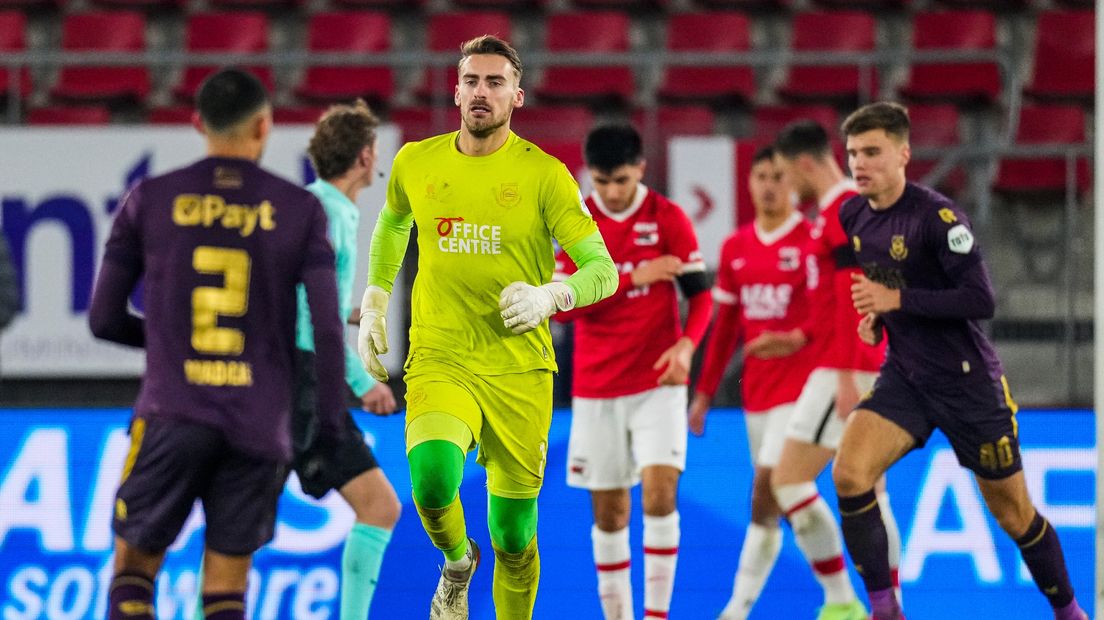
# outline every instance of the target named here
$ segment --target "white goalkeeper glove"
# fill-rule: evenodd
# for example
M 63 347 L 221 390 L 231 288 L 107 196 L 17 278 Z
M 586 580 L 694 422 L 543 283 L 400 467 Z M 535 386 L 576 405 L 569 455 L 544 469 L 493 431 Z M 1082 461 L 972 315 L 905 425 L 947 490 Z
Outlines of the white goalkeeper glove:
M 513 282 L 501 291 L 499 305 L 504 325 L 515 334 L 523 334 L 537 327 L 556 311 L 567 311 L 575 306 L 575 295 L 571 288 L 560 282 L 549 283 L 538 287 L 522 282 Z
M 385 382 L 389 379 L 387 371 L 380 361 L 379 356 L 388 352 L 389 348 L 387 339 L 386 322 L 386 311 L 389 299 L 389 293 L 377 286 L 370 285 L 366 289 L 362 299 L 358 340 L 358 350 L 362 363 L 369 374 L 379 382 Z

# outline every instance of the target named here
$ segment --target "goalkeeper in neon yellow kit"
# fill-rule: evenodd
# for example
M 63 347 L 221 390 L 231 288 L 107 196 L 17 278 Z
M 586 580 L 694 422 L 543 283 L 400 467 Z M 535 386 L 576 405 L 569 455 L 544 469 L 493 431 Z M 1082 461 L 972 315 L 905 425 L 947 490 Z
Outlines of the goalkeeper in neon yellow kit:
M 615 292 L 617 272 L 596 226 L 581 202 L 575 181 L 561 163 L 509 130 L 510 113 L 523 103 L 520 60 L 512 46 L 490 35 L 463 44 L 455 100 L 462 114 L 461 130 L 404 146 L 395 158 L 385 206 L 380 213 L 371 244 L 368 284 L 362 304 L 359 349 L 367 370 L 381 381 L 387 376 L 377 357 L 388 350 L 384 318 L 392 284 L 406 250 L 411 224 L 417 222 L 419 263 L 413 290 L 409 356 L 406 363 L 406 442 L 416 509 L 433 544 L 444 552 L 446 562 L 431 605 L 430 619 L 468 618 L 468 585 L 479 560 L 479 550 L 467 535 L 459 494 L 466 452 L 479 445 L 478 462 L 487 468 L 490 533 L 496 559 L 492 591 L 498 618 L 530 619 L 540 575 L 536 537 L 537 499 L 543 480 L 552 402 L 552 373 L 557 369 L 546 319 L 554 312 L 591 304 Z M 566 282 L 549 283 L 554 269 L 553 237 L 580 267 Z

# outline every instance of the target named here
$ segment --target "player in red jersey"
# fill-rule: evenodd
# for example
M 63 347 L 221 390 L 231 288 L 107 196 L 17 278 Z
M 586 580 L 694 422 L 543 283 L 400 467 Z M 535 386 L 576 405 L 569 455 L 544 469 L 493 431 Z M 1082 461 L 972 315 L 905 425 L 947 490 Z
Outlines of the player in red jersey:
M 762 339 L 754 353 L 769 355 L 783 353 L 807 344 L 815 362 L 787 428 L 787 438 L 778 464 L 772 473 L 772 486 L 776 500 L 790 521 L 806 555 L 813 560 L 815 574 L 827 597 L 820 618 L 862 618 L 843 559 L 841 533 L 830 508 L 818 493 L 815 480 L 835 454 L 846 419 L 863 393 L 871 390 L 884 355 L 884 344 L 876 347 L 863 344 L 856 335 L 860 317 L 849 303 L 851 274 L 858 271 L 850 243 L 839 223 L 840 204 L 857 194 L 853 183 L 846 178 L 832 154 L 827 131 L 814 121 L 798 121 L 785 127 L 776 140 L 776 158 L 803 201 L 815 201 L 820 209 L 813 228 L 811 252 L 816 256 L 818 278 L 809 319 L 801 328 Z M 901 539 L 891 513 L 884 513 L 890 538 L 890 561 L 896 581 Z M 852 616 L 834 612 L 849 606 L 854 609 Z M 889 502 L 882 483 L 879 487 L 883 501 Z
M 710 403 L 729 361 L 741 340 L 751 348 L 764 331 L 783 332 L 803 325 L 808 313 L 808 250 L 811 226 L 793 207 L 790 186 L 774 160 L 774 149 L 766 146 L 755 153 L 748 181 L 756 216 L 754 222 L 738 229 L 723 245 L 713 295 L 718 308 L 689 415 L 690 430 L 699 435 L 703 434 Z M 801 349 L 789 355 L 764 359 L 746 355 L 741 384 L 748 438 L 755 474 L 752 487 L 751 520 L 747 527 L 731 598 L 719 617 L 725 620 L 745 620 L 758 598 L 779 554 L 783 538 L 779 524 L 782 514 L 770 490 L 771 469 L 777 464 L 785 437 L 786 425 L 813 362 L 805 349 Z
M 621 274 L 616 294 L 592 306 L 552 315 L 558 321 L 575 321 L 573 413 L 568 460 L 568 485 L 590 490 L 595 521 L 592 536 L 601 605 L 607 619 L 633 619 L 628 522 L 631 508 L 629 489 L 640 481 L 643 490 L 645 573 L 644 618 L 666 618 L 671 600 L 680 534 L 676 499 L 678 482 L 686 459 L 686 388 L 692 356 L 707 327 L 712 309 L 705 269 L 691 222 L 677 205 L 640 183 L 645 169 L 639 133 L 629 125 L 606 125 L 592 130 L 586 138 L 585 157 L 595 190 L 585 201 Z M 557 277 L 566 277 L 576 268 L 562 251 L 557 260 Z M 690 301 L 685 329 L 681 326 L 676 288 Z

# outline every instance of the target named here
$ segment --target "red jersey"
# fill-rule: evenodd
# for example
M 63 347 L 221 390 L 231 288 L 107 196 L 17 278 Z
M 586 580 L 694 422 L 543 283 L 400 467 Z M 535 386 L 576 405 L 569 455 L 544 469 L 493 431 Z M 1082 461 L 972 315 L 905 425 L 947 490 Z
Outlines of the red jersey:
M 723 243 L 713 296 L 719 307 L 705 355 L 697 390 L 712 396 L 739 341 L 749 342 L 765 331 L 788 331 L 801 326 L 808 318 L 810 299 L 807 283 L 815 257 L 809 254 L 811 225 L 796 212 L 781 227 L 768 233 L 762 232 L 755 223 L 743 226 Z M 779 405 L 796 401 L 812 368 L 813 357 L 807 347 L 789 356 L 771 359 L 744 357 L 742 392 L 745 411 L 760 413 Z
M 857 335 L 858 325 L 862 317 L 854 308 L 851 298 L 852 274 L 862 273 L 856 261 L 852 244 L 843 229 L 839 217 L 841 204 L 858 195 L 852 180 L 844 179 L 826 193 L 819 203 L 819 212 L 810 234 L 811 238 L 810 253 L 816 257 L 818 276 L 810 285 L 814 292 L 813 311 L 803 328 L 810 341 L 811 350 L 816 351 L 815 367 L 874 372 L 878 371 L 885 357 L 885 340 L 874 348 L 862 342 Z
M 661 282 L 641 287 L 633 287 L 630 273 L 640 264 L 664 255 L 674 255 L 683 262 L 682 274 L 704 273 L 705 267 L 691 221 L 677 204 L 640 184 L 632 204 L 620 213 L 611 213 L 593 193 L 585 200 L 620 274 L 618 287 L 614 295 L 591 306 L 553 315 L 559 322 L 574 321 L 573 397 L 610 398 L 632 394 L 655 388 L 661 372 L 652 368 L 660 355 L 683 335 L 675 282 Z M 578 269 L 562 249 L 557 256 L 555 279 L 562 280 Z M 693 338 L 688 321 L 687 335 Z M 708 322 L 707 314 L 700 332 Z

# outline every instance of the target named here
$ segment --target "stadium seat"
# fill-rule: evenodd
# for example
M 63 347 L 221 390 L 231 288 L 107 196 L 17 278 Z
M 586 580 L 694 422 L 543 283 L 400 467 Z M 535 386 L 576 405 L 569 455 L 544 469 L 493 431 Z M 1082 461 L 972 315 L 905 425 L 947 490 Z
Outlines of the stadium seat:
M 416 107 L 391 109 L 387 116 L 388 120 L 401 128 L 404 142 L 409 141 L 421 140 L 432 136 L 457 130 L 460 123 L 460 116 L 458 108 L 450 104 L 436 107 Z
M 1093 11 L 1056 11 L 1039 14 L 1036 44 L 1031 82 L 1025 89 L 1025 94 L 1040 100 L 1079 102 L 1085 104 L 1092 102 L 1095 88 L 1095 26 L 1095 16 Z
M 663 100 L 675 101 L 737 100 L 745 104 L 753 98 L 756 90 L 754 74 L 751 66 L 699 66 L 669 65 L 664 68 L 663 76 L 658 93 Z M 751 48 L 749 19 L 739 12 L 711 12 L 713 13 L 679 14 L 669 17 L 667 29 L 667 49 L 674 52 L 746 52 Z
M 373 52 L 387 51 L 390 47 L 391 20 L 387 14 L 376 12 L 351 12 L 320 13 L 311 17 L 308 27 L 307 49 L 316 52 L 343 52 L 355 57 L 370 57 Z M 310 101 L 338 101 L 361 97 L 374 102 L 385 101 L 393 95 L 394 81 L 391 68 L 384 66 L 336 66 L 309 66 L 306 70 L 303 80 L 295 91 L 300 98 Z
M 936 3 L 947 8 L 981 8 L 995 12 L 999 12 L 1023 9 L 1028 6 L 1030 0 L 935 0 Z
M 540 4 L 540 0 L 452 0 L 451 4 L 455 7 L 473 9 L 487 9 L 520 11 L 538 8 Z
M 804 105 L 784 106 L 766 105 L 755 108 L 752 113 L 753 128 L 750 137 L 755 140 L 760 140 L 768 142 L 773 141 L 786 125 L 796 120 L 807 119 L 813 120 L 821 124 L 829 135 L 835 135 L 839 125 L 839 116 L 836 110 L 830 106 L 816 105 Z
M 273 119 L 275 124 L 307 124 L 314 125 L 325 111 L 324 107 L 304 106 L 294 106 L 292 107 L 278 107 L 273 110 Z
M 146 48 L 145 37 L 146 19 L 141 13 L 119 11 L 115 12 L 92 12 L 66 15 L 62 23 L 62 49 L 66 51 L 123 52 L 144 52 Z M 142 101 L 150 91 L 150 79 L 148 69 L 143 66 L 63 66 L 59 72 L 57 82 L 50 93 L 57 98 L 76 101 L 131 99 Z
M 185 48 L 190 52 L 228 52 L 235 53 L 264 52 L 268 50 L 269 21 L 266 15 L 260 12 L 245 11 L 230 13 L 203 13 L 190 16 L 187 21 L 185 33 Z M 181 101 L 191 102 L 201 82 L 218 68 L 213 66 L 187 66 L 180 81 L 173 90 L 174 95 Z M 245 67 L 259 78 L 270 91 L 275 87 L 271 68 L 261 66 Z
M 110 111 L 105 106 L 85 105 L 83 106 L 54 106 L 29 109 L 26 119 L 28 125 L 108 125 L 111 120 Z
M 625 52 L 629 50 L 629 18 L 627 14 L 619 12 L 596 11 L 585 13 L 559 13 L 549 16 L 546 23 L 547 41 L 546 47 L 549 52 Z M 588 67 L 584 66 L 550 66 L 545 69 L 541 84 L 534 90 L 542 100 L 558 101 L 605 100 L 628 101 L 634 94 L 633 72 L 629 66 Z
M 902 95 L 912 100 L 935 101 L 952 100 L 959 103 L 993 103 L 999 95 L 1001 87 L 1000 73 L 996 62 L 925 62 L 913 61 L 907 83 L 899 89 Z M 925 13 L 914 15 L 913 50 L 960 50 L 965 51 L 996 50 L 996 21 L 993 12 L 980 11 L 965 11 Z
M 938 165 L 939 156 L 928 155 L 920 156 L 917 151 L 942 149 L 961 145 L 960 118 L 958 108 L 951 104 L 909 105 L 910 129 L 909 141 L 914 153 L 907 167 L 907 175 L 910 180 L 924 182 L 927 175 Z M 962 189 L 966 183 L 961 161 L 942 178 L 935 186 L 952 194 Z
M 442 13 L 432 15 L 429 19 L 428 30 L 428 50 L 434 52 L 458 52 L 460 45 L 466 41 L 484 34 L 493 34 L 508 41 L 512 38 L 510 19 L 506 13 L 493 11 L 475 12 L 466 12 Z M 418 96 L 423 99 L 444 100 L 451 101 L 457 80 L 455 65 L 450 65 L 435 73 L 427 67 L 417 91 Z
M 812 0 L 814 4 L 826 9 L 833 10 L 898 10 L 907 8 L 911 5 L 911 0 Z
M 170 106 L 168 107 L 160 107 L 151 109 L 147 117 L 147 123 L 157 125 L 191 125 L 194 109 L 192 106 Z
M 513 111 L 511 121 L 511 129 L 524 138 L 534 142 L 553 140 L 583 141 L 594 122 L 594 116 L 590 109 L 584 106 L 525 106 Z
M 585 171 L 582 142 L 567 140 L 550 140 L 533 141 L 543 151 L 561 161 L 577 180 Z
M 7 52 L 23 52 L 26 48 L 26 17 L 22 12 L 14 11 L 0 11 L 0 53 Z M 26 98 L 31 91 L 32 86 L 29 68 L 24 67 L 17 70 L 17 83 L 15 96 L 21 99 Z M 5 66 L 0 66 L 0 98 L 5 98 L 12 95 L 11 83 L 11 69 Z
M 1084 111 L 1077 106 L 1040 105 L 1036 106 L 1025 106 L 1021 110 L 1015 143 L 1021 145 L 1057 144 L 1061 145 L 1086 144 L 1086 124 Z M 1024 192 L 1062 192 L 1066 186 L 1066 158 L 1050 156 L 1046 157 L 1025 157 L 1005 158 L 1000 161 L 993 189 L 1001 193 Z M 1088 164 L 1084 158 L 1078 157 L 1076 164 L 1076 183 L 1078 191 L 1086 191 L 1089 186 Z
M 668 159 L 667 152 L 670 139 L 677 136 L 713 135 L 716 122 L 714 112 L 708 106 L 658 106 L 653 117 L 644 109 L 635 110 L 631 116 L 631 121 L 641 134 L 644 142 L 645 154 L 649 163 L 646 173 L 646 181 L 658 187 L 665 186 L 668 168 Z
M 828 13 L 799 13 L 793 19 L 792 50 L 802 52 L 830 51 L 835 52 L 853 51 L 858 52 L 875 50 L 875 19 L 871 13 L 852 11 L 841 11 Z M 791 65 L 786 82 L 779 89 L 779 94 L 789 99 L 802 101 L 817 100 L 851 104 L 858 100 L 863 86 L 863 78 L 860 74 L 860 67 L 854 64 L 839 66 L 811 65 Z M 876 71 L 871 71 L 867 76 L 866 93 L 878 93 Z

